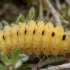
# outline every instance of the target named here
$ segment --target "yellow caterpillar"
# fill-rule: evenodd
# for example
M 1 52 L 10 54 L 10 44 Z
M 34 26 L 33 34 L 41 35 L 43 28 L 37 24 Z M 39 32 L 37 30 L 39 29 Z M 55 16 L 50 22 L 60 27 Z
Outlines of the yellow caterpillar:
M 42 54 L 41 53 L 45 55 L 51 55 L 49 54 L 54 55 L 65 55 L 66 53 L 70 53 L 70 32 L 68 31 L 65 32 L 63 28 L 63 26 L 60 26 L 54 27 L 52 23 L 50 22 L 49 22 L 45 24 L 44 23 L 43 21 L 39 21 L 36 25 L 36 22 L 32 20 L 31 19 L 28 23 L 28 24 L 19 22 L 17 26 L 15 23 L 15 25 L 11 27 L 9 26 L 5 26 L 3 30 L 0 31 L 0 52 L 3 52 L 7 54 L 8 55 L 12 53 L 14 49 L 16 49 L 19 45 L 21 48 L 21 53 L 27 54 L 29 55 L 33 54 L 38 55 Z

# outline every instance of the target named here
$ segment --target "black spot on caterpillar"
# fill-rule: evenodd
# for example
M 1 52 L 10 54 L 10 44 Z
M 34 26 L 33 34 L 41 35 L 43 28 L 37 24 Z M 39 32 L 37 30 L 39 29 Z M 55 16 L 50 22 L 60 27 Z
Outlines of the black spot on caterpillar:
M 35 30 L 34 29 L 33 34 L 35 34 Z
M 19 45 L 21 48 L 21 53 L 27 54 L 29 55 L 33 54 L 38 55 L 42 54 L 41 53 L 45 55 L 51 55 L 49 54 L 54 55 L 59 55 L 57 54 L 61 55 L 65 55 L 66 53 L 70 53 L 70 31 L 64 31 L 63 26 L 56 26 L 55 28 L 51 22 L 49 22 L 45 24 L 44 23 L 43 21 L 39 21 L 37 24 L 35 21 L 31 20 L 28 22 L 28 24 L 20 22 L 16 25 L 16 24 L 11 27 L 9 26 L 5 26 L 3 30 L 0 31 L 0 52 L 3 52 L 7 54 L 8 55 L 12 53 L 14 49 L 16 49 Z
M 18 36 L 18 31 L 17 34 Z
M 5 39 L 5 37 L 3 36 L 4 41 Z
M 44 31 L 42 31 L 42 35 L 44 35 Z
M 25 35 L 27 31 L 25 29 Z
M 52 35 L 52 37 L 56 34 L 53 32 Z
M 62 40 L 65 40 L 66 36 L 67 35 L 63 35 Z

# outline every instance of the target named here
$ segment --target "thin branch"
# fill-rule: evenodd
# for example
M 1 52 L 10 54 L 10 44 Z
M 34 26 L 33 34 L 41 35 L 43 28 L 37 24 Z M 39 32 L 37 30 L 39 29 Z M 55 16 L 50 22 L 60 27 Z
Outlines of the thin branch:
M 37 70 L 37 64 L 32 64 L 32 69 L 30 70 Z
M 43 9 L 42 4 L 42 0 L 39 0 L 40 5 L 39 6 L 39 20 L 42 20 L 43 18 Z
M 60 0 L 55 0 L 57 7 L 60 11 L 62 10 Z
M 54 66 L 49 67 L 42 69 L 39 70 L 62 70 L 69 69 L 70 70 L 70 63 L 66 63 L 68 64 L 65 64 Z
M 50 11 L 55 19 L 56 23 L 56 26 L 58 26 L 62 25 L 61 21 L 60 21 L 58 13 L 56 11 L 50 1 L 51 0 L 45 0 L 50 10 Z
M 65 1 L 69 6 L 70 8 L 70 0 L 65 0 Z

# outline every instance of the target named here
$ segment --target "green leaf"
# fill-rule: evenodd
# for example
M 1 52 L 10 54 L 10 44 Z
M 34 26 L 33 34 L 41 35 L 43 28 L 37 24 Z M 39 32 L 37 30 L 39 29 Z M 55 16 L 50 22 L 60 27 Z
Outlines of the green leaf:
M 31 70 L 32 68 L 30 64 L 23 64 L 22 66 L 17 69 L 18 70 Z
M 35 8 L 33 6 L 29 11 L 28 16 L 30 20 L 34 19 L 35 17 Z
M 50 56 L 52 57 L 48 57 L 48 59 L 46 59 L 41 63 L 38 65 L 38 69 L 39 68 L 45 67 L 49 65 L 53 65 L 62 63 L 67 59 L 63 56 L 58 56 L 54 57 Z
M 22 64 L 22 61 L 20 60 L 16 62 L 18 63 L 15 64 L 15 69 L 19 68 Z
M 16 18 L 16 23 L 20 22 L 24 22 L 24 18 L 25 19 L 23 15 L 21 14 L 20 13 L 17 19 Z
M 69 22 L 67 20 L 63 19 L 61 20 L 63 24 L 69 24 Z
M 23 63 L 24 62 L 28 61 L 29 57 L 27 55 L 23 54 L 19 54 L 19 61 L 20 59 Z
M 3 25 L 4 23 L 4 27 L 6 25 L 10 26 L 10 25 L 7 21 L 3 20 L 2 21 Z
M 0 23 L 0 30 L 4 29 L 3 28 L 3 25 L 1 21 Z
M 0 70 L 6 70 L 5 67 L 6 66 L 0 65 Z
M 19 59 L 15 65 L 15 68 L 19 68 L 23 63 L 24 62 L 28 61 L 29 57 L 27 55 L 23 54 L 19 54 Z
M 68 15 L 69 18 L 70 16 L 70 7 L 68 10 L 67 16 Z
M 18 57 L 20 52 L 20 48 L 19 47 L 13 52 L 12 57 L 12 64 L 14 64 L 15 65 L 18 60 Z
M 1 53 L 2 60 L 3 62 L 6 66 L 10 65 L 10 63 L 8 57 L 3 53 Z

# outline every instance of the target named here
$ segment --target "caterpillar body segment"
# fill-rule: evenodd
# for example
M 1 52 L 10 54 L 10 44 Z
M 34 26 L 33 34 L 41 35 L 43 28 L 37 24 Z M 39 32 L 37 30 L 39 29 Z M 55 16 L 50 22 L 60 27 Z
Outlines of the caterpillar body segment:
M 41 47 L 42 37 L 42 33 L 44 29 L 44 22 L 40 21 L 39 21 L 36 26 L 34 35 L 33 36 L 33 45 L 32 43 L 33 49 L 33 53 L 36 55 L 40 55 L 41 53 Z
M 6 25 L 3 31 L 3 39 L 5 48 L 4 46 L 3 50 L 6 54 L 7 51 L 7 54 L 11 53 L 11 50 L 13 46 L 12 47 L 11 36 L 11 27 L 7 26 Z
M 17 33 L 19 28 L 18 25 L 13 25 L 15 26 L 11 27 L 11 39 L 12 49 L 11 49 L 13 53 L 14 48 L 15 50 L 18 45 L 19 45 L 18 42 L 18 37 Z
M 68 32 L 64 32 L 64 34 L 62 40 L 63 40 L 61 44 L 60 54 L 64 55 L 65 54 L 68 52 L 70 53 L 70 42 L 69 44 L 70 40 L 70 34 L 69 36 L 70 31 L 68 34 Z
M 50 21 L 50 23 L 47 23 L 44 27 L 44 34 L 42 36 L 42 41 L 41 50 L 43 54 L 48 55 L 49 55 L 51 51 L 50 50 L 50 45 L 51 39 L 52 35 L 51 37 L 54 27 L 53 25 Z
M 25 53 L 25 31 L 26 23 L 21 23 L 21 22 L 18 24 L 19 28 L 19 29 L 17 33 L 18 35 L 18 43 L 20 47 L 21 45 L 21 53 Z
M 0 52 L 2 52 L 5 47 L 6 50 L 5 45 L 3 38 L 3 33 L 4 32 L 0 31 Z
M 53 55 L 58 55 L 59 54 L 59 50 L 62 48 L 60 46 L 62 42 L 62 37 L 64 33 L 64 31 L 63 27 L 59 26 L 58 26 L 54 28 L 52 35 L 50 47 L 52 48 L 50 48 L 52 56 Z
M 32 21 L 28 22 L 28 23 L 26 27 L 25 38 L 25 44 L 26 54 L 32 55 L 31 54 L 35 51 L 33 50 L 33 46 L 32 42 L 33 44 L 33 39 L 34 31 L 36 27 L 36 22 L 35 21 Z
M 5 28 L 1 31 L 0 32 L 0 52 L 2 52 L 2 51 L 8 55 L 12 53 L 14 49 L 16 49 L 19 45 L 21 48 L 21 53 L 27 54 L 30 55 L 34 54 L 36 55 L 40 55 L 41 53 L 45 55 L 50 55 L 50 54 L 55 56 L 58 55 L 65 55 L 66 53 L 70 53 L 70 31 L 66 31 L 66 32 L 64 31 L 63 26 L 56 26 L 55 28 L 51 22 L 49 22 L 46 24 L 45 25 L 43 21 L 39 21 L 37 24 L 35 21 L 31 20 L 28 22 L 28 24 L 20 22 L 16 25 L 15 23 L 15 25 L 11 27 L 9 26 L 5 26 Z

